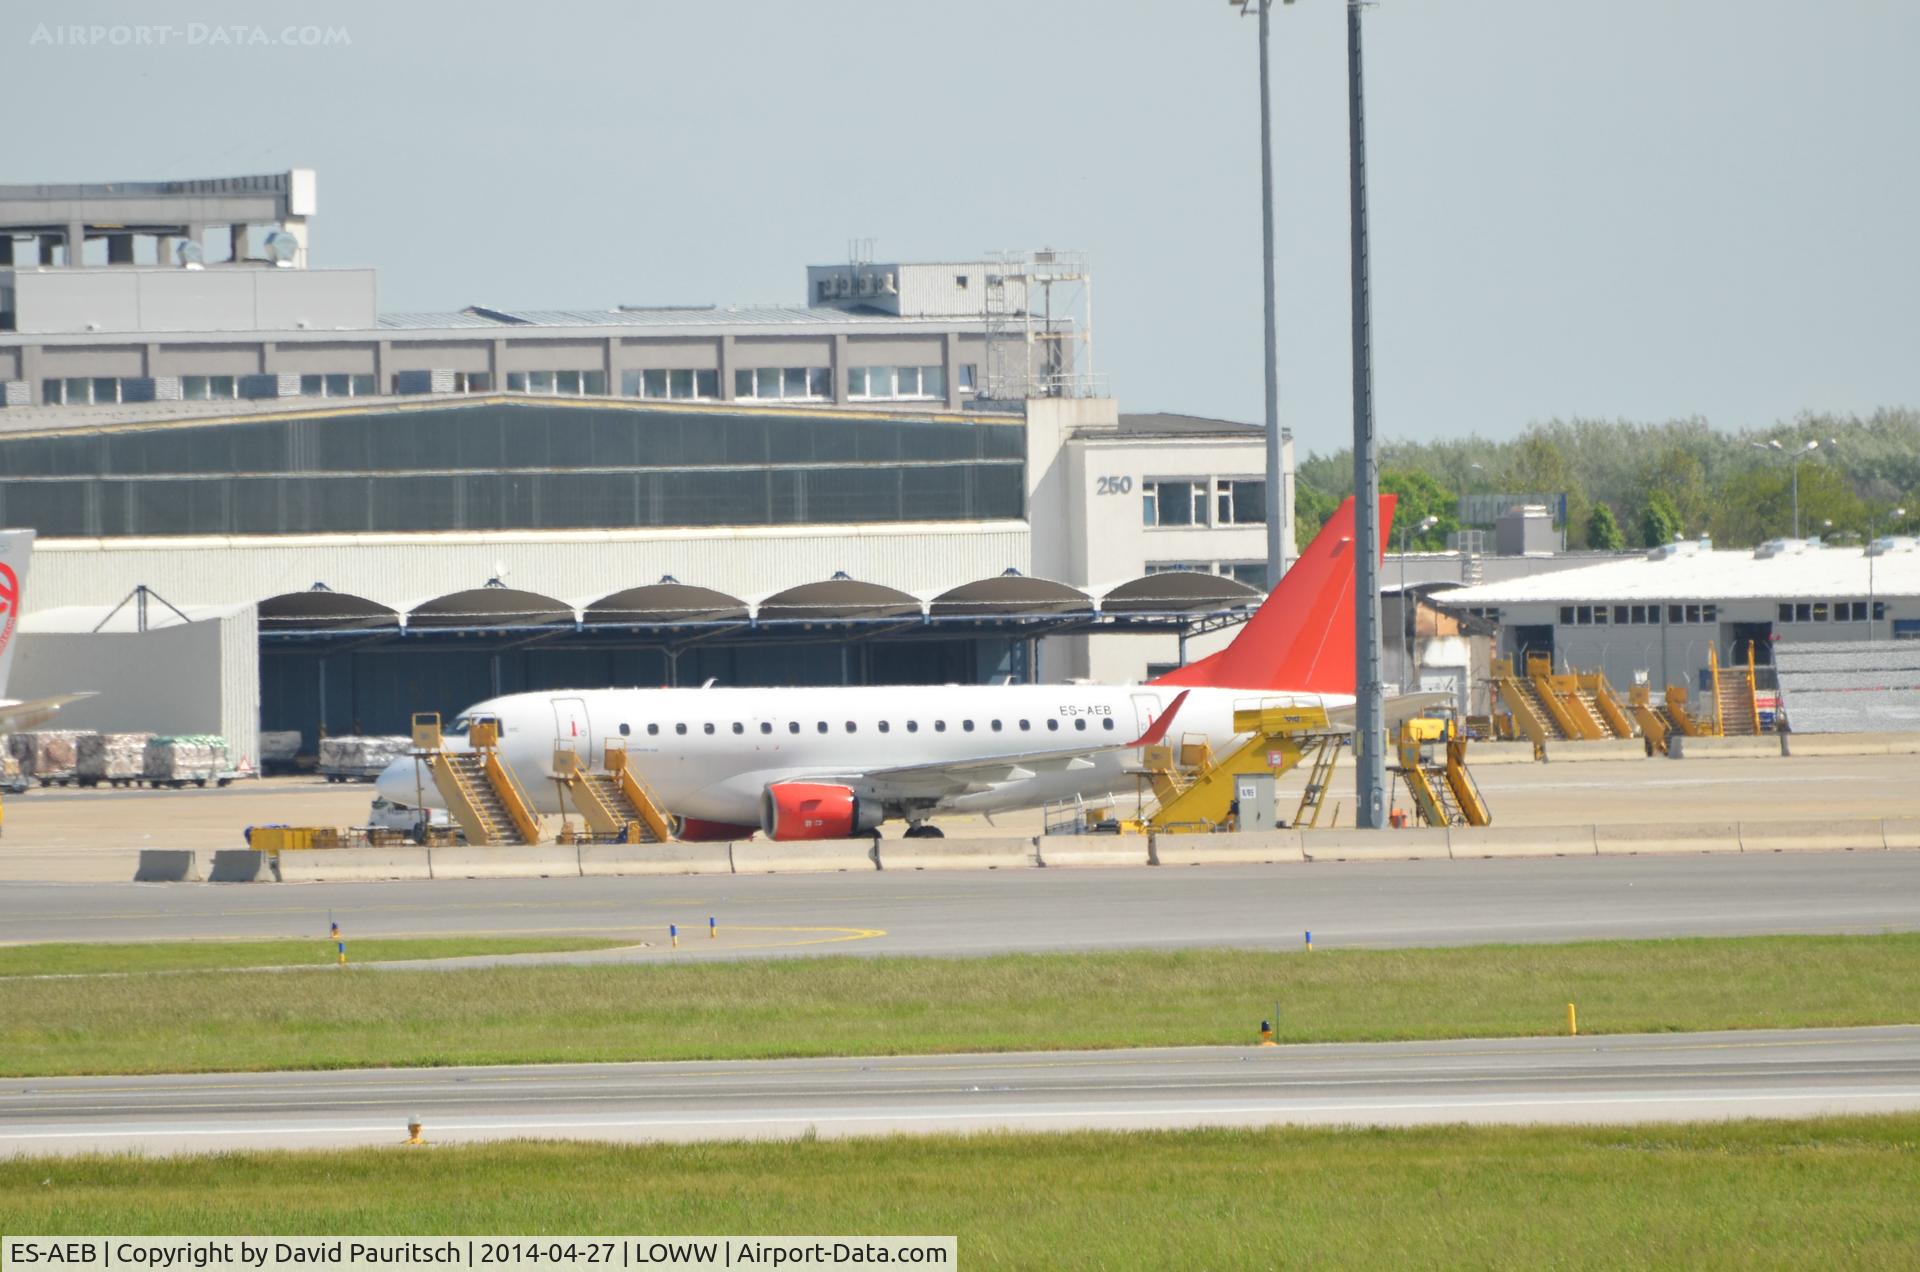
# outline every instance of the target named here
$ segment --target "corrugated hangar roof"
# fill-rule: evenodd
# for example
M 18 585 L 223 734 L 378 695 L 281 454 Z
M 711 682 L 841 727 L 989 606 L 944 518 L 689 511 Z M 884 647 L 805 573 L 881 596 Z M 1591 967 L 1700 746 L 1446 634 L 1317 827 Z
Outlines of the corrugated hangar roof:
M 1780 691 L 1789 727 L 1795 733 L 1905 732 L 1920 729 L 1920 641 L 1903 640 L 1883 642 L 1780 642 L 1774 651 Z
M 1825 547 L 1815 542 L 1779 541 L 1751 551 L 1716 551 L 1687 542 L 1595 565 L 1447 591 L 1433 598 L 1447 604 L 1479 606 L 1541 603 L 1654 600 L 1717 601 L 1845 597 L 1920 597 L 1920 542 L 1908 537 L 1876 541 L 1871 559 L 1863 547 Z

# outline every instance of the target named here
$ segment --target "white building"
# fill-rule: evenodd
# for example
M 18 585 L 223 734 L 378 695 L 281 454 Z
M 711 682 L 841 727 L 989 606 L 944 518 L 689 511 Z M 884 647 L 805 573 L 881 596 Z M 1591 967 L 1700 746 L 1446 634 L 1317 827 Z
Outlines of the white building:
M 1680 542 L 1611 562 L 1437 593 L 1435 600 L 1496 619 L 1502 624 L 1501 653 L 1519 659 L 1528 651 L 1552 655 L 1557 668 L 1602 669 L 1617 687 L 1642 675 L 1657 690 L 1671 683 L 1699 686 L 1716 648 L 1722 664 L 1745 663 L 1750 644 L 1757 662 L 1771 664 L 1773 643 L 1920 639 L 1920 540 L 1890 536 L 1865 547 L 1826 547 L 1816 540 L 1776 540 L 1749 551 L 1715 551 L 1708 542 Z

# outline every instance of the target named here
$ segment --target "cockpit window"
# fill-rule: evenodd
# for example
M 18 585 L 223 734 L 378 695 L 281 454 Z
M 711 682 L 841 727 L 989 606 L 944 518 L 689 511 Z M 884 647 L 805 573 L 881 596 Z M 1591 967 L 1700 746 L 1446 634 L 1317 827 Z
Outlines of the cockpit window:
M 469 731 L 471 724 L 471 718 L 465 715 L 461 715 L 443 729 L 443 734 L 465 734 Z

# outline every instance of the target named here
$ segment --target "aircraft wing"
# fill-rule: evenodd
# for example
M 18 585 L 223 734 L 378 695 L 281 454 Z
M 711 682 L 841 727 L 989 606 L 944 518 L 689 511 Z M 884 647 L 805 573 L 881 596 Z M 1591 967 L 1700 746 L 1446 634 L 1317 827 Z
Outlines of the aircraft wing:
M 1384 710 L 1384 722 L 1389 728 L 1436 707 L 1455 705 L 1458 695 L 1442 691 L 1424 691 L 1391 697 L 1386 700 Z M 1328 709 L 1327 715 L 1330 723 L 1350 728 L 1354 725 L 1357 707 L 1351 705 Z
M 31 728 L 53 716 L 66 705 L 95 696 L 94 692 L 78 692 L 19 702 L 0 702 L 0 734 Z
M 1093 767 L 1093 756 L 1155 745 L 1161 742 L 1188 694 L 1182 690 L 1142 736 L 1124 743 L 1093 745 L 1078 749 L 1010 753 L 961 761 L 902 766 L 865 772 L 850 780 L 849 785 L 883 799 L 896 800 L 936 799 L 986 791 L 1008 782 L 1026 780 L 1045 772 L 1076 771 Z

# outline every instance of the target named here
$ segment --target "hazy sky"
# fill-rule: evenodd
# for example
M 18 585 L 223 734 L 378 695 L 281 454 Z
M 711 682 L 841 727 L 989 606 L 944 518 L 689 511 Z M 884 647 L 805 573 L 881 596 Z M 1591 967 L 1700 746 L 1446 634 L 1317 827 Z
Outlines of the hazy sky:
M 1219 0 L 983 0 L 941 4 L 875 0 L 551 0 L 543 4 L 8 0 L 0 8 L 0 181 L 174 178 L 317 167 L 316 264 L 378 266 L 384 309 L 803 301 L 805 264 L 842 260 L 850 237 L 874 237 L 879 259 L 962 259 L 990 248 L 1081 247 L 1094 258 L 1097 362 L 1126 408 L 1261 417 L 1256 25 Z M 1378 415 L 1383 436 L 1505 435 L 1555 414 L 1658 419 L 1699 414 L 1722 426 L 1920 401 L 1920 4 L 1907 0 L 1383 0 L 1366 12 Z M 1336 448 L 1350 429 L 1344 25 L 1339 0 L 1303 0 L 1274 14 L 1283 417 L 1308 449 Z

